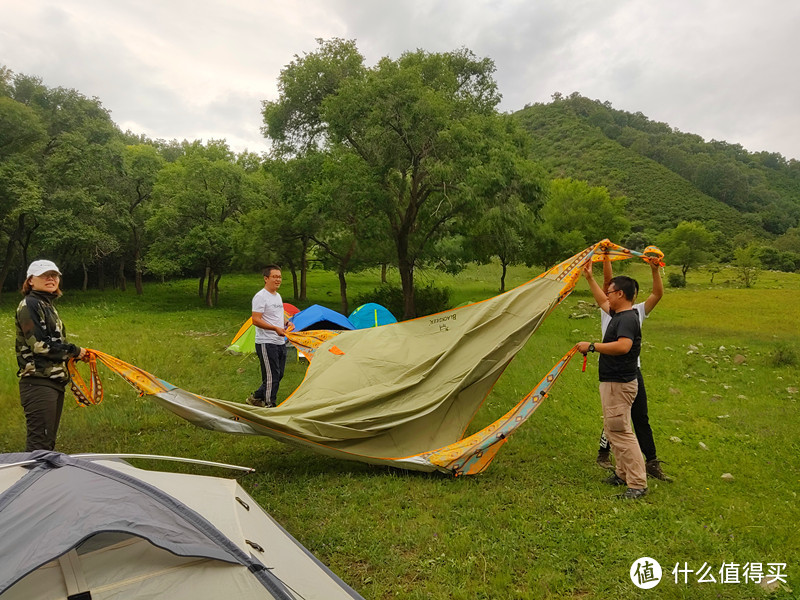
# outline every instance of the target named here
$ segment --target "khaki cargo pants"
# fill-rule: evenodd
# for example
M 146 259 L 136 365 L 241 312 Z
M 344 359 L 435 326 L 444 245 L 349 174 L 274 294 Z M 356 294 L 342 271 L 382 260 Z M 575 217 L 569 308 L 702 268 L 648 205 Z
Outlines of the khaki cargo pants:
M 631 407 L 636 396 L 638 388 L 638 382 L 635 378 L 632 382 L 601 382 L 599 387 L 602 405 L 604 421 L 604 429 L 616 461 L 616 475 L 626 481 L 628 488 L 643 489 L 647 488 L 645 464 L 637 439 L 631 427 Z

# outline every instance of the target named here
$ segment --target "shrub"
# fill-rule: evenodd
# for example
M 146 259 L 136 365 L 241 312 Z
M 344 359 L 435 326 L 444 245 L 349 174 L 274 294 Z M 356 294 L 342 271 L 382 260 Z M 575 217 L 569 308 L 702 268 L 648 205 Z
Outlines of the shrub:
M 401 288 L 386 284 L 375 288 L 368 292 L 359 295 L 353 300 L 356 306 L 371 302 L 383 305 L 399 319 L 403 317 L 404 307 L 403 294 Z M 421 316 L 440 312 L 450 308 L 450 288 L 439 288 L 430 284 L 424 287 L 416 287 L 415 292 L 415 300 L 417 315 Z
M 774 349 L 770 357 L 770 361 L 771 365 L 776 367 L 787 366 L 795 366 L 798 362 L 797 352 L 794 347 L 786 343 L 779 343 Z
M 668 273 L 668 283 L 669 287 L 676 288 L 680 288 L 685 287 L 686 283 L 682 275 L 678 273 Z

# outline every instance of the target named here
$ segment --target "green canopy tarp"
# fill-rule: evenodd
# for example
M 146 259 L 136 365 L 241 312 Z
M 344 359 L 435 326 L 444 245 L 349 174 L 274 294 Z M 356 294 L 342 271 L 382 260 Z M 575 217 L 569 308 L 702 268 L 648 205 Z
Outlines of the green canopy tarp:
M 500 375 L 553 308 L 572 290 L 586 261 L 601 259 L 600 251 L 613 252 L 614 260 L 638 255 L 604 240 L 525 284 L 488 300 L 417 319 L 368 329 L 332 333 L 316 349 L 302 384 L 280 406 L 268 409 L 198 396 L 141 372 L 153 382 L 151 387 L 136 385 L 168 409 L 199 426 L 220 431 L 265 435 L 310 447 L 327 454 L 374 463 L 390 464 L 423 470 L 439 469 L 467 473 L 481 471 L 512 431 L 539 405 L 547 390 L 573 353 L 569 352 L 536 388 L 500 421 L 463 441 L 464 432 Z M 466 469 L 469 460 L 476 460 L 480 468 Z

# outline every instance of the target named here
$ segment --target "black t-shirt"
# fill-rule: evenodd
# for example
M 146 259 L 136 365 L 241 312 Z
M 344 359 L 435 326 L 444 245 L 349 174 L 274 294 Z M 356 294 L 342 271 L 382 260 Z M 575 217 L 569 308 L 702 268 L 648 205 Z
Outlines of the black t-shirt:
M 628 382 L 637 378 L 637 368 L 641 345 L 641 328 L 638 314 L 636 310 L 630 309 L 613 314 L 603 339 L 603 343 L 616 341 L 621 337 L 630 338 L 633 343 L 630 351 L 626 354 L 617 356 L 601 354 L 599 358 L 599 378 L 601 382 Z

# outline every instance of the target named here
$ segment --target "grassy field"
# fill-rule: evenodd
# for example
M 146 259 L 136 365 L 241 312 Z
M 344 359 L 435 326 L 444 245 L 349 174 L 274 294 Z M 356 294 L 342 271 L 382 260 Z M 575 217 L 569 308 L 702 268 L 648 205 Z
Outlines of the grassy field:
M 571 364 L 540 409 L 505 445 L 488 470 L 477 477 L 456 479 L 337 461 L 264 438 L 225 435 L 198 429 L 161 409 L 104 370 L 107 397 L 101 405 L 81 409 L 68 397 L 57 446 L 62 452 L 127 452 L 185 456 L 251 466 L 258 471 L 239 480 L 270 514 L 367 599 L 686 598 L 800 598 L 800 544 L 797 521 L 800 484 L 798 400 L 800 351 L 800 275 L 763 273 L 754 289 L 737 289 L 732 272 L 717 273 L 714 286 L 705 272 L 690 272 L 688 287 L 668 292 L 644 327 L 643 368 L 647 382 L 651 421 L 665 471 L 675 477 L 673 484 L 651 480 L 649 497 L 633 504 L 616 501 L 594 460 L 601 423 L 596 358 L 582 374 L 579 359 Z M 255 356 L 230 356 L 223 350 L 249 312 L 249 299 L 262 283 L 259 276 L 234 275 L 222 279 L 219 308 L 205 309 L 197 298 L 195 280 L 148 285 L 141 299 L 132 293 L 68 291 L 58 306 L 73 342 L 113 354 L 189 391 L 220 398 L 242 401 L 258 384 L 258 364 Z M 472 431 L 497 419 L 534 386 L 547 368 L 577 341 L 599 336 L 599 316 L 583 304 L 591 298 L 584 283 L 543 325 L 500 380 L 472 425 Z M 13 312 L 19 297 L 6 293 L 0 302 L 4 325 L 0 331 L 0 410 L 0 452 L 21 451 L 24 446 L 24 418 L 19 404 L 13 347 Z M 454 305 L 491 296 L 497 286 L 498 268 L 476 266 L 456 277 L 422 272 L 420 282 L 434 281 L 452 288 Z M 763 563 L 782 563 L 787 584 L 771 592 L 754 583 L 720 583 L 722 563 Z M 665 571 L 661 583 L 653 590 L 637 590 L 628 575 L 632 562 L 643 555 L 657 559 Z M 338 288 L 333 274 L 312 270 L 309 280 L 309 300 L 336 308 Z M 698 583 L 696 572 L 676 583 L 671 569 L 678 563 L 698 572 L 706 562 L 718 583 Z M 284 398 L 302 379 L 306 365 L 290 360 L 280 394 Z M 350 277 L 352 296 L 377 285 L 375 272 Z M 510 272 L 509 285 L 517 285 L 538 273 L 518 267 Z M 649 290 L 649 272 L 636 265 L 627 270 Z M 232 476 L 230 472 L 202 469 L 205 474 Z M 141 467 L 166 468 L 140 460 Z

